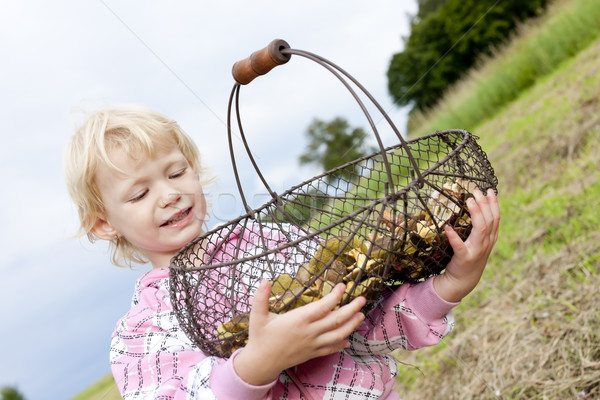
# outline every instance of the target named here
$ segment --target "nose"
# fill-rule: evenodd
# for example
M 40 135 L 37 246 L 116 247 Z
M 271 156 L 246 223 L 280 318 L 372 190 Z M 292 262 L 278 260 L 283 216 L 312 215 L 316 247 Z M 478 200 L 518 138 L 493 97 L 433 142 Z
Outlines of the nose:
M 159 199 L 159 204 L 161 208 L 165 208 L 171 206 L 175 204 L 181 199 L 182 195 L 183 194 L 177 191 L 172 188 L 165 188 L 162 195 L 160 201 Z

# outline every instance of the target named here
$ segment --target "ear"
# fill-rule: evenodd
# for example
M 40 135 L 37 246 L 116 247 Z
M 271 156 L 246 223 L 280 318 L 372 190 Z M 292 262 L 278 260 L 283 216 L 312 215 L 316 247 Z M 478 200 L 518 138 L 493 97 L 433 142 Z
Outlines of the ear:
M 106 219 L 102 217 L 97 217 L 95 222 L 91 229 L 92 233 L 99 238 L 110 241 L 114 240 L 118 235 L 118 233 Z

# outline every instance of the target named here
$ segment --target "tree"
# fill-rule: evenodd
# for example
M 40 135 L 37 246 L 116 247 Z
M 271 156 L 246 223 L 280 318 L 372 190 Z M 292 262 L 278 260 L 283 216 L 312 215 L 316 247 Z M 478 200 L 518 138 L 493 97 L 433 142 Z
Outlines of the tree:
M 300 164 L 316 164 L 322 167 L 327 171 L 334 168 L 356 159 L 364 155 L 374 151 L 373 147 L 367 146 L 366 141 L 367 135 L 362 128 L 355 128 L 351 129 L 347 121 L 340 116 L 330 122 L 326 122 L 316 119 L 311 124 L 306 133 L 309 139 L 309 143 L 306 150 L 300 157 Z M 351 168 L 340 171 L 343 178 L 349 178 L 353 171 Z M 333 176 L 327 176 L 327 179 L 330 183 L 338 177 Z
M 7 386 L 4 386 L 0 388 L 0 400 L 22 400 L 26 399 L 24 397 L 16 388 Z
M 270 215 L 263 217 L 263 222 L 281 222 L 293 224 L 298 226 L 302 226 L 310 222 L 315 213 L 320 213 L 322 209 L 327 202 L 328 198 L 326 194 L 318 189 L 313 188 L 304 193 L 287 197 L 283 205 L 282 209 L 273 210 Z
M 508 37 L 517 25 L 518 21 L 522 21 L 539 13 L 547 4 L 549 0 L 531 0 L 525 2 L 518 0 L 448 0 L 440 4 L 432 0 L 420 0 L 419 5 L 429 7 L 414 17 L 409 37 L 404 39 L 406 48 L 393 56 L 388 69 L 388 90 L 397 105 L 412 105 L 413 110 L 424 110 L 436 104 L 447 87 L 462 77 L 473 65 L 480 56 L 488 53 Z
M 434 13 L 439 7 L 447 2 L 447 0 L 417 0 L 418 6 L 418 11 L 412 21 L 414 23 L 425 18 L 430 14 Z

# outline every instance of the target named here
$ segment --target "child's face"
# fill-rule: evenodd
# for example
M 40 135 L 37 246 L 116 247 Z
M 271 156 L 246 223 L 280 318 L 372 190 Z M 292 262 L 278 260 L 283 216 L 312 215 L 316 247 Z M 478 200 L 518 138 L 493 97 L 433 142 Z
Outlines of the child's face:
M 178 250 L 202 233 L 202 227 L 206 212 L 206 202 L 199 179 L 180 150 L 174 146 L 165 150 L 158 150 L 153 158 L 143 157 L 138 161 L 131 158 L 123 151 L 118 149 L 111 152 L 110 156 L 115 165 L 125 173 L 121 173 L 104 164 L 100 165 L 94 177 L 105 207 L 105 215 L 98 218 L 92 230 L 98 237 L 109 240 L 118 235 L 124 237 L 147 257 L 155 268 L 166 266 Z

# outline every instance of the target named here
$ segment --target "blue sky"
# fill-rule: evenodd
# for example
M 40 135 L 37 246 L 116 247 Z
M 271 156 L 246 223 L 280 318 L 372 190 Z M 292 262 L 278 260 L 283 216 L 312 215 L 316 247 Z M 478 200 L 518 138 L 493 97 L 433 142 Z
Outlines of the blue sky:
M 65 143 L 86 110 L 117 103 L 141 103 L 176 119 L 198 144 L 205 162 L 220 179 L 209 191 L 213 204 L 209 227 L 226 221 L 243 212 L 233 177 L 227 145 L 225 124 L 228 98 L 232 87 L 231 64 L 279 37 L 295 48 L 311 51 L 339 64 L 368 88 L 403 131 L 407 112 L 393 105 L 387 93 L 385 76 L 391 56 L 402 49 L 402 37 L 408 33 L 408 15 L 416 11 L 415 1 L 358 1 L 248 2 L 239 0 L 217 2 L 159 1 L 73 0 L 55 1 L 27 0 L 4 4 L 0 16 L 0 118 L 2 122 L 0 156 L 2 243 L 0 310 L 3 320 L 1 333 L 0 385 L 14 385 L 30 399 L 69 399 L 109 371 L 108 348 L 114 324 L 128 309 L 135 280 L 148 266 L 132 271 L 111 266 L 106 246 L 75 237 L 78 221 L 64 184 L 61 160 Z M 298 165 L 297 160 L 305 145 L 303 133 L 314 118 L 329 120 L 341 115 L 354 126 L 368 126 L 354 100 L 331 74 L 309 61 L 293 56 L 291 61 L 241 89 L 242 117 L 250 145 L 262 170 L 273 189 L 280 192 L 320 171 Z M 266 201 L 265 191 L 240 152 L 240 168 L 247 197 L 255 207 Z M 386 145 L 397 143 L 377 117 Z

